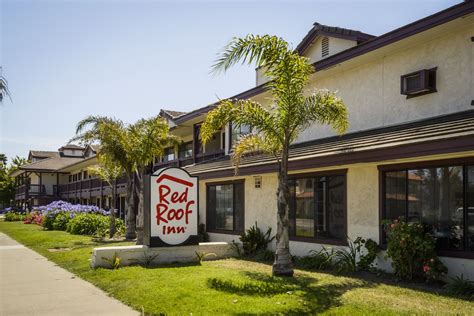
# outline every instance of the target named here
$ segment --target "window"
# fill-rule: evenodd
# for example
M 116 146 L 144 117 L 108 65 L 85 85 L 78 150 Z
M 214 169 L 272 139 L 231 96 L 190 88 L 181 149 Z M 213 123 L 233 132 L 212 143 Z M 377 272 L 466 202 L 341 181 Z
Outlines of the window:
M 401 94 L 407 95 L 407 98 L 426 94 L 436 92 L 436 72 L 437 68 L 430 69 L 425 69 L 401 76 Z
M 69 175 L 68 178 L 68 182 L 72 182 L 72 175 Z
M 324 37 L 322 40 L 321 44 L 322 46 L 322 56 L 323 58 L 329 55 L 329 39 L 328 37 Z
M 163 162 L 167 162 L 170 161 L 175 160 L 175 156 L 174 147 L 170 147 L 165 149 L 163 158 Z
M 241 233 L 244 229 L 244 182 L 242 181 L 237 182 L 218 184 L 212 184 L 207 186 L 207 227 L 209 231 L 236 233 Z
M 88 171 L 83 171 L 83 178 L 84 180 L 88 179 Z
M 383 191 L 382 218 L 390 220 L 401 218 L 410 222 L 424 223 L 437 239 L 437 248 L 441 254 L 450 255 L 459 252 L 474 251 L 474 162 L 457 162 L 445 164 L 427 163 L 410 166 L 396 170 L 383 170 Z M 383 234 L 382 239 L 385 243 L 385 238 Z
M 189 158 L 193 156 L 193 144 L 192 142 L 188 142 L 188 143 L 181 144 L 179 147 L 178 157 L 181 159 Z
M 80 171 L 77 175 L 79 181 L 82 180 L 82 174 Z
M 231 147 L 233 147 L 238 140 L 243 136 L 251 133 L 251 129 L 250 127 L 246 125 L 236 126 L 232 124 L 231 139 Z
M 290 179 L 290 234 L 293 239 L 324 240 L 334 241 L 337 243 L 345 243 L 346 239 L 346 195 L 345 174 L 335 174 L 333 175 L 301 176 Z

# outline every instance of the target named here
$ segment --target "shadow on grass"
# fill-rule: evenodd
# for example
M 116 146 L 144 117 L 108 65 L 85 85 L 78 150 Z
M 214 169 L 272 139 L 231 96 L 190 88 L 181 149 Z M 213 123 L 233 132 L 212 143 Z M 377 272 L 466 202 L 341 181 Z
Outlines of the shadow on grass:
M 341 305 L 340 297 L 346 292 L 356 288 L 370 288 L 377 284 L 370 282 L 361 280 L 347 281 L 340 283 L 332 283 L 320 284 L 318 278 L 306 276 L 298 275 L 292 278 L 276 277 L 263 273 L 246 271 L 241 273 L 246 276 L 241 280 L 232 280 L 220 278 L 212 278 L 208 279 L 208 286 L 213 289 L 233 294 L 252 296 L 256 295 L 269 297 L 274 295 L 283 294 L 297 295 L 301 302 L 301 307 L 293 308 L 288 307 L 287 313 L 305 314 L 309 313 L 314 314 L 320 313 L 330 308 Z
M 444 287 L 444 283 L 427 283 L 421 280 L 408 282 L 408 281 L 398 280 L 394 274 L 388 273 L 377 274 L 373 272 L 364 271 L 360 271 L 352 273 L 343 273 L 330 270 L 321 270 L 304 268 L 299 266 L 295 266 L 295 270 L 325 274 L 337 277 L 347 277 L 359 281 L 369 283 L 373 286 L 382 285 L 394 286 L 430 294 L 433 294 L 448 298 L 453 298 L 472 302 L 472 299 L 468 296 L 455 295 L 448 292 Z M 272 261 L 263 261 L 253 258 L 245 258 L 243 257 L 239 260 L 243 260 L 263 264 L 270 266 L 272 265 Z

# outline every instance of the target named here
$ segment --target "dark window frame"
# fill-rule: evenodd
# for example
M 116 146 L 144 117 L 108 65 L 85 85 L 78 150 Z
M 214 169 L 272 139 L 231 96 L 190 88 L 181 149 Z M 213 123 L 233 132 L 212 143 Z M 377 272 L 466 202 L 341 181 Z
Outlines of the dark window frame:
M 336 245 L 347 246 L 348 244 L 347 239 L 348 235 L 347 198 L 347 169 L 338 169 L 336 170 L 331 170 L 318 172 L 300 173 L 293 173 L 288 175 L 288 179 L 294 180 L 297 179 L 303 179 L 320 177 L 327 176 L 327 177 L 334 176 L 343 176 L 344 180 L 344 213 L 343 211 L 344 219 L 344 239 L 331 238 L 323 237 L 308 237 L 296 236 L 289 232 L 289 237 L 290 241 L 294 241 L 303 242 L 323 244 Z M 291 221 L 291 216 L 295 221 L 295 216 L 289 215 Z
M 184 142 L 178 146 L 178 159 L 183 160 L 188 159 L 192 159 L 193 157 L 193 141 L 187 141 L 189 142 Z M 191 155 L 188 157 L 181 157 L 181 153 L 184 153 L 189 151 L 189 150 L 191 151 Z M 190 144 L 191 148 L 186 150 L 186 146 L 189 146 Z
M 467 167 L 474 165 L 474 157 L 465 157 L 461 158 L 457 158 L 437 160 L 423 161 L 378 166 L 379 174 L 379 243 L 381 249 L 386 249 L 386 246 L 382 222 L 385 218 L 386 209 L 385 211 L 386 175 L 387 172 L 403 171 L 408 171 L 409 169 L 438 168 L 452 166 L 463 166 L 463 198 L 464 196 L 463 206 L 464 210 L 467 210 L 467 192 L 466 188 L 468 179 L 467 174 Z M 464 247 L 464 250 L 437 250 L 437 255 L 445 257 L 461 258 L 474 259 L 474 251 L 469 251 Z M 465 211 L 463 217 L 464 222 L 463 233 L 463 242 L 465 247 L 466 246 L 467 233 L 468 225 L 466 224 L 468 219 L 468 212 Z
M 206 231 L 212 233 L 226 234 L 233 235 L 238 235 L 242 234 L 245 230 L 245 179 L 238 179 L 240 180 L 235 180 L 216 182 L 212 182 L 206 183 Z M 210 203 L 209 202 L 210 195 L 209 192 L 211 186 L 230 185 L 231 183 L 233 186 L 233 208 L 234 212 L 233 217 L 233 230 L 217 229 L 209 225 L 212 212 L 209 208 Z M 237 220 L 236 222 L 235 206 L 236 202 L 234 196 L 235 198 L 235 184 L 240 184 L 243 186 L 242 209 L 240 212 L 242 227 L 238 228 L 236 226 Z
M 436 83 L 437 67 L 429 69 L 424 69 L 420 70 L 407 74 L 400 76 L 400 94 L 405 95 L 407 99 L 436 92 L 437 92 Z M 406 79 L 410 77 L 417 76 L 415 75 L 420 75 L 420 87 L 416 89 L 408 90 L 406 86 Z

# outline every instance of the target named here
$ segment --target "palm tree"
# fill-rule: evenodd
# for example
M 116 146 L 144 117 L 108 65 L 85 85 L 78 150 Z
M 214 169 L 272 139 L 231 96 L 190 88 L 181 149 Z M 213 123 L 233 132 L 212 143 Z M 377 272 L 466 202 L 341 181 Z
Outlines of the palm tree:
M 271 106 L 265 107 L 257 102 L 250 100 L 222 100 L 218 107 L 209 112 L 205 121 L 201 127 L 201 136 L 204 143 L 210 140 L 214 132 L 227 124 L 231 124 L 237 127 L 246 125 L 251 127 L 254 132 L 241 138 L 234 146 L 232 158 L 237 172 L 241 157 L 251 152 L 263 152 L 273 154 L 278 162 L 277 217 L 276 250 L 275 260 L 273 264 L 273 275 L 293 276 L 293 269 L 289 247 L 289 203 L 288 168 L 289 148 L 303 130 L 315 123 L 331 125 L 340 135 L 348 129 L 347 111 L 343 102 L 332 93 L 328 91 L 317 91 L 307 96 L 304 90 L 314 69 L 307 58 L 300 55 L 289 47 L 288 43 L 279 37 L 267 35 L 257 36 L 251 34 L 243 38 L 234 38 L 226 47 L 213 67 L 213 72 L 225 71 L 237 63 L 254 64 L 261 69 L 269 80 L 266 86 L 272 97 Z
M 8 83 L 4 76 L 0 76 L 0 104 L 3 100 L 4 96 L 8 96 L 10 99 L 11 102 L 11 95 L 8 87 Z M 2 69 L 0 66 L 0 73 Z
M 117 190 L 116 185 L 116 180 L 123 175 L 123 170 L 121 166 L 111 161 L 109 156 L 100 154 L 96 157 L 98 157 L 99 165 L 89 168 L 90 173 L 95 175 L 107 183 L 111 190 L 112 198 L 111 204 L 109 212 L 110 221 L 109 234 L 109 238 L 113 238 L 115 234 L 116 229 L 115 225 L 116 201 Z
M 111 118 L 98 116 L 89 116 L 77 123 L 76 132 L 76 136 L 69 142 L 76 141 L 80 141 L 85 144 L 96 142 L 101 143 L 100 154 L 107 156 L 109 160 L 118 165 L 124 172 L 127 180 L 126 185 L 127 198 L 126 199 L 126 239 L 136 239 L 136 222 L 135 183 L 135 163 L 130 157 L 127 151 L 127 145 L 129 142 L 129 134 L 127 129 L 123 122 L 119 120 Z
M 159 116 L 148 119 L 142 119 L 133 124 L 128 127 L 128 131 L 130 138 L 126 149 L 128 154 L 135 165 L 137 184 L 135 187 L 138 198 L 137 237 L 137 244 L 143 244 L 144 214 L 144 188 L 143 177 L 150 172 L 149 168 L 155 157 L 162 157 L 164 153 L 165 148 L 171 145 L 177 145 L 178 139 L 169 133 L 169 127 L 165 119 Z

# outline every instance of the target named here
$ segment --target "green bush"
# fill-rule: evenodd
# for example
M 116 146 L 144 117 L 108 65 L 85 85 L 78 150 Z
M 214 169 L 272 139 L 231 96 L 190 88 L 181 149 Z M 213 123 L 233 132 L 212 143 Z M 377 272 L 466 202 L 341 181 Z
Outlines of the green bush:
M 49 213 L 43 216 L 43 218 L 42 225 L 43 229 L 48 230 L 53 230 L 53 225 L 56 215 L 53 213 Z
M 254 255 L 258 252 L 266 250 L 268 245 L 275 237 L 271 237 L 271 226 L 264 234 L 255 222 L 255 225 L 246 230 L 239 238 L 242 243 L 243 249 L 245 255 Z
M 449 293 L 455 295 L 459 296 L 463 296 L 472 299 L 470 300 L 474 300 L 474 281 L 470 281 L 469 279 L 465 279 L 463 275 L 452 278 L 451 278 L 451 280 L 446 284 L 446 288 Z
M 110 217 L 98 214 L 93 214 L 87 213 L 85 214 L 78 214 L 67 223 L 67 229 L 66 229 L 69 233 L 81 235 L 89 235 L 99 237 L 103 237 L 107 236 L 109 232 L 110 222 Z M 125 227 L 124 222 L 120 219 L 116 219 L 116 235 L 123 235 L 125 231 Z
M 57 214 L 56 215 L 52 224 L 52 229 L 57 230 L 65 231 L 67 229 L 67 225 L 71 218 L 69 213 L 65 212 L 61 212 Z
M 69 233 L 81 235 L 88 235 L 104 237 L 106 233 L 109 228 L 109 221 L 108 217 L 102 215 L 94 214 L 79 214 L 72 218 L 67 225 L 67 230 Z
M 19 212 L 12 211 L 8 211 L 10 212 L 6 212 L 4 217 L 5 221 L 24 221 L 27 215 Z
M 435 250 L 436 242 L 434 237 L 426 230 L 422 224 L 416 223 L 409 223 L 399 220 L 393 222 L 385 223 L 388 238 L 387 245 L 387 255 L 392 261 L 392 266 L 398 278 L 408 280 L 412 280 L 415 276 L 430 281 L 438 280 L 442 274 L 446 273 L 447 269 L 438 258 Z
M 335 256 L 335 251 L 331 248 L 326 248 L 323 246 L 321 250 L 317 251 L 313 250 L 310 251 L 308 256 L 300 257 L 296 257 L 294 261 L 295 261 L 296 266 L 306 269 L 313 269 L 322 270 L 331 269 L 333 266 L 333 260 Z

